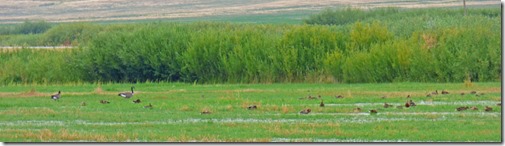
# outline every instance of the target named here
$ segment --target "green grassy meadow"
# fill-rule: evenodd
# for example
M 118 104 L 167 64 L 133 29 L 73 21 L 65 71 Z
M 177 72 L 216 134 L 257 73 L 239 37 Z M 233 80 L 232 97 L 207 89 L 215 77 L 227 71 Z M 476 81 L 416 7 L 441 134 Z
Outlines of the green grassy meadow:
M 355 84 L 201 84 L 175 83 L 147 83 L 129 84 L 125 83 L 38 85 L 23 84 L 3 86 L 0 89 L 0 141 L 7 142 L 181 142 L 501 142 L 502 107 L 495 104 L 501 103 L 501 84 L 497 82 L 461 83 L 405 83 Z M 135 86 L 135 94 L 130 100 L 117 96 L 119 92 L 129 91 L 131 86 Z M 405 105 L 407 94 L 418 106 L 399 109 L 395 106 Z M 62 98 L 56 102 L 51 99 L 50 95 L 55 94 L 58 90 L 62 90 Z M 436 90 L 446 90 L 451 94 L 425 96 Z M 478 110 L 455 111 L 460 106 L 478 107 Z M 308 95 L 316 97 L 320 94 L 325 106 L 320 108 L 321 99 L 307 99 Z M 313 111 L 305 115 L 298 112 L 309 107 Z M 257 105 L 257 110 L 247 110 L 249 105 Z M 383 103 L 393 104 L 394 107 L 384 108 Z M 492 111 L 484 111 L 485 106 L 493 107 Z M 99 100 L 108 100 L 110 104 L 101 104 Z M 376 109 L 378 114 L 371 114 L 367 111 Z M 150 103 L 153 105 L 153 109 L 143 108 Z M 200 114 L 204 110 L 208 110 L 212 114 Z M 140 99 L 142 103 L 132 103 L 136 99 Z M 469 92 L 485 93 L 479 96 Z M 334 98 L 340 94 L 345 98 Z M 354 111 L 358 106 L 362 111 Z

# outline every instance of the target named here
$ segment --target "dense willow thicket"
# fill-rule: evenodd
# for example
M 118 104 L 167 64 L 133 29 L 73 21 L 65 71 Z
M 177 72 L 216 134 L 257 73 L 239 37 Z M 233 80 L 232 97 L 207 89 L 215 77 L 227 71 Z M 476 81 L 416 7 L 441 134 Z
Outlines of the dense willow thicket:
M 415 82 L 462 82 L 467 79 L 474 81 L 501 81 L 501 21 L 500 9 L 469 9 L 469 15 L 465 16 L 457 9 L 431 9 L 401 10 L 387 7 L 387 9 L 366 11 L 353 9 L 328 10 L 304 20 L 307 24 L 296 25 L 260 24 L 242 24 L 207 22 L 183 23 L 149 23 L 100 25 L 88 23 L 61 24 L 48 30 L 39 38 L 43 43 L 49 45 L 70 43 L 82 47 L 78 49 L 54 51 L 25 49 L 0 53 L 0 83 L 60 82 L 97 81 L 131 82 L 140 81 L 174 81 L 208 83 L 262 83 L 285 82 L 344 82 L 348 83 L 367 82 L 373 83 L 406 81 Z M 322 23 L 331 19 L 346 19 L 338 23 Z M 377 12 L 381 15 L 370 14 Z M 359 17 L 353 18 L 354 14 Z

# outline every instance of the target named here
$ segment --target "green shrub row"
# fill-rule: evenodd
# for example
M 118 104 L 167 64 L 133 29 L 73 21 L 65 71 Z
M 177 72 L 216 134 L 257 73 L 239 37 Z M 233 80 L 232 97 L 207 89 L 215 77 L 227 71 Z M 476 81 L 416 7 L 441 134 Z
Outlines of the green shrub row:
M 500 81 L 501 73 L 500 18 L 490 13 L 482 13 L 461 17 L 448 12 L 430 16 L 418 11 L 419 15 L 401 19 L 378 19 L 374 21 L 359 21 L 343 25 L 307 25 L 240 24 L 203 22 L 191 23 L 151 23 L 99 25 L 87 23 L 67 24 L 54 27 L 43 34 L 46 43 L 60 43 L 65 40 L 72 40 L 82 48 L 63 51 L 43 50 L 31 50 L 5 51 L 0 54 L 0 82 L 6 84 L 10 83 L 53 82 L 77 82 L 84 81 L 93 82 L 100 81 L 104 82 L 173 81 L 207 83 L 261 83 L 294 82 L 331 83 L 337 82 L 354 83 L 399 82 L 403 81 L 418 82 L 461 82 L 467 79 L 474 81 Z M 404 13 L 395 9 L 395 13 Z

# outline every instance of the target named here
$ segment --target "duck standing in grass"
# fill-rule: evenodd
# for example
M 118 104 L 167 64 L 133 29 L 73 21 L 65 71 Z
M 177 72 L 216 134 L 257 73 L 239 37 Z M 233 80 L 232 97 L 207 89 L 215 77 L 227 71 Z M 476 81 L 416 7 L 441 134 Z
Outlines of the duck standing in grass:
M 56 100 L 60 99 L 61 95 L 61 91 L 58 91 L 58 93 L 53 95 L 51 95 L 51 98 L 56 101 Z
M 485 111 L 488 112 L 492 111 L 493 109 L 491 107 L 487 106 L 485 106 Z
M 394 106 L 387 103 L 384 103 L 383 107 L 385 108 L 392 107 Z
M 212 113 L 208 110 L 204 110 L 200 113 L 203 114 L 210 114 Z
M 355 112 L 361 112 L 361 108 L 357 107 L 352 110 Z
M 436 92 L 432 92 L 433 95 L 438 95 L 438 90 L 434 91 Z
M 257 106 L 255 105 L 251 105 L 253 106 L 249 106 L 248 109 L 248 110 L 252 110 L 257 109 Z
M 140 99 L 136 99 L 138 100 L 134 100 L 133 103 L 140 103 L 141 102 Z
M 407 101 L 405 104 L 405 107 L 409 108 L 411 105 L 409 104 L 411 103 Z
M 109 104 L 111 102 L 104 100 L 100 100 L 100 103 L 103 104 Z
M 456 111 L 461 111 L 466 110 L 470 107 L 467 106 L 463 106 L 465 107 L 460 107 L 456 108 Z
M 371 115 L 372 114 L 377 114 L 378 113 L 377 110 L 373 109 L 369 111 Z
M 151 103 L 149 103 L 149 105 L 143 107 L 146 108 L 152 109 L 152 107 L 153 107 Z
M 411 100 L 409 100 L 410 106 L 416 106 L 416 104 Z
M 311 109 L 305 109 L 301 111 L 300 110 L 300 114 L 309 114 L 311 111 Z
M 118 94 L 118 96 L 120 96 L 126 98 L 131 98 L 134 94 L 134 89 L 133 91 L 134 87 L 132 85 L 131 90 L 131 92 L 123 92 Z

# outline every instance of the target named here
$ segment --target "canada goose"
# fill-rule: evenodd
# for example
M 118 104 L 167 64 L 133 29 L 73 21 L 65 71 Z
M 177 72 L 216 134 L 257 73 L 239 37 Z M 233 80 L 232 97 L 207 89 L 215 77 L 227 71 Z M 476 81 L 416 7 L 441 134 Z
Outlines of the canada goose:
M 405 107 L 409 108 L 411 106 L 410 103 L 411 102 L 406 102 L 405 105 Z
M 140 103 L 141 102 L 140 99 L 136 99 L 138 100 L 134 100 L 133 103 Z
M 345 98 L 341 95 L 337 95 L 336 98 Z
M 248 110 L 252 110 L 257 109 L 257 106 L 255 105 L 251 105 L 253 106 L 249 106 L 248 109 Z
M 377 114 L 377 110 L 373 109 L 369 111 L 371 115 L 372 114 Z
M 438 95 L 438 90 L 434 91 L 436 92 L 432 92 L 433 95 Z
M 320 107 L 324 107 L 325 106 L 323 102 L 323 100 L 321 100 L 320 105 Z
M 111 102 L 104 100 L 100 100 L 100 103 L 105 104 L 109 104 Z
M 203 114 L 210 114 L 212 113 L 208 110 L 204 110 L 200 113 Z
M 86 102 L 81 102 L 81 106 L 86 106 Z
M 146 108 L 152 108 L 153 107 L 151 103 L 149 103 L 149 105 L 143 107 Z
M 384 103 L 383 107 L 385 108 L 392 107 L 394 106 L 387 103 Z
M 442 94 L 449 94 L 449 92 L 444 90 L 443 89 Z
M 478 108 L 474 106 L 469 109 L 473 110 L 478 110 Z
M 456 111 L 461 111 L 469 109 L 468 108 L 468 106 L 464 106 L 466 107 L 460 107 L 456 108 Z
M 361 108 L 357 107 L 358 108 L 354 108 L 353 111 L 356 112 L 361 112 Z
M 471 91 L 470 94 L 476 94 L 478 92 L 474 91 Z
M 488 112 L 493 110 L 491 107 L 487 106 L 485 107 L 485 111 L 487 111 Z
M 58 91 L 58 94 L 51 95 L 51 98 L 56 101 L 56 100 L 60 99 L 61 95 L 61 91 Z
M 410 95 L 407 95 L 406 99 L 407 98 L 411 98 Z
M 411 99 L 409 102 L 410 106 L 416 106 L 416 105 Z
M 131 98 L 134 94 L 134 90 L 133 92 L 134 87 L 132 85 L 131 90 L 131 92 L 123 92 L 118 94 L 118 96 L 120 96 L 126 98 Z
M 311 109 L 305 109 L 301 111 L 300 110 L 300 114 L 309 114 L 311 111 Z

